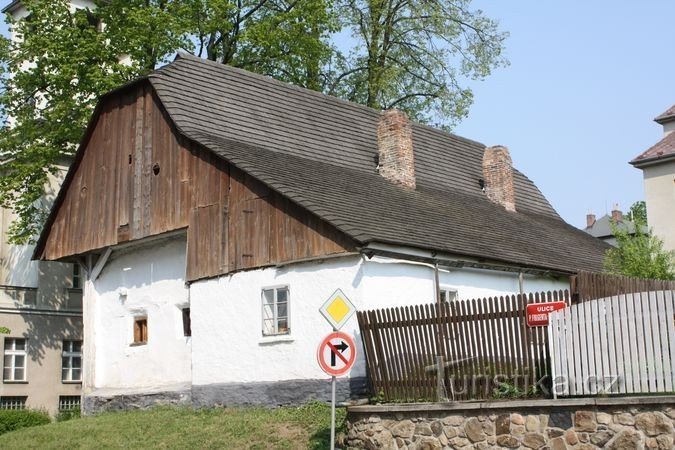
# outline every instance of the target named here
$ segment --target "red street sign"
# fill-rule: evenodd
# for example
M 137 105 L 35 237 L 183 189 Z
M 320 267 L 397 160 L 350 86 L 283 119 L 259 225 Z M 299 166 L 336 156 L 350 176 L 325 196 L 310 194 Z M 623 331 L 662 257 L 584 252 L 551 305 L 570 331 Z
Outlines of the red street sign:
M 332 376 L 340 376 L 346 374 L 353 366 L 356 356 L 356 347 L 353 338 L 348 334 L 341 332 L 333 332 L 326 337 L 318 347 L 317 358 L 320 366 L 323 371 Z
M 527 325 L 531 327 L 546 326 L 549 324 L 549 313 L 566 308 L 566 305 L 564 301 L 555 301 L 557 302 L 538 303 L 528 304 L 526 308 Z

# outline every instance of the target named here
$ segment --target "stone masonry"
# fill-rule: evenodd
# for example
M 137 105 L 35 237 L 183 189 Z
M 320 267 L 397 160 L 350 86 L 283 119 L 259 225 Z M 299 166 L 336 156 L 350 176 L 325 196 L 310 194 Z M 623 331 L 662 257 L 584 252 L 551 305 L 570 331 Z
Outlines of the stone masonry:
M 379 173 L 386 179 L 414 190 L 416 185 L 412 133 L 412 129 L 409 119 L 404 112 L 394 109 L 384 111 L 380 118 L 377 131 L 379 158 Z
M 366 407 L 353 407 L 348 409 L 348 432 L 343 445 L 350 449 L 394 449 L 398 450 L 445 449 L 511 449 L 584 450 L 601 448 L 611 450 L 653 449 L 670 450 L 675 449 L 675 396 L 658 398 L 628 399 L 622 404 L 614 399 L 544 400 L 540 401 L 500 402 L 444 406 L 438 405 L 393 405 L 388 408 Z

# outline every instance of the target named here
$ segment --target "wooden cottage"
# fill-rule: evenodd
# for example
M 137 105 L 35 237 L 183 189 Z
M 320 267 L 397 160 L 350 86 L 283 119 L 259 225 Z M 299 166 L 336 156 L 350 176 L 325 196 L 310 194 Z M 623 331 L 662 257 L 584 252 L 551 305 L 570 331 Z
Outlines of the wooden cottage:
M 506 147 L 491 147 L 409 121 L 400 111 L 381 112 L 191 56 L 179 56 L 173 63 L 102 97 L 49 217 L 34 254 L 36 259 L 78 262 L 89 275 L 84 287 L 85 357 L 84 387 L 87 410 L 100 409 L 137 395 L 149 402 L 161 399 L 198 405 L 252 403 L 281 404 L 328 396 L 314 353 L 322 335 L 331 330 L 317 310 L 336 289 L 341 289 L 359 309 L 514 293 L 524 285 L 528 291 L 565 288 L 571 273 L 601 268 L 605 244 L 565 223 L 532 182 L 512 166 Z M 339 384 L 340 396 L 357 395 L 365 386 L 364 361 L 360 357 L 349 378 Z M 358 335 L 353 318 L 344 329 Z

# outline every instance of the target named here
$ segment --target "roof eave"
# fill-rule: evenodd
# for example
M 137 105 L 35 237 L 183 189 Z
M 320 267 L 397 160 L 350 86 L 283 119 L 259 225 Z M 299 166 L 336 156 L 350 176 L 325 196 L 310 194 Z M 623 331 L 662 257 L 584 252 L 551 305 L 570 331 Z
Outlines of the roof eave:
M 401 247 L 396 249 L 401 244 L 375 239 L 365 243 L 361 249 L 363 253 L 370 251 L 381 256 L 398 257 L 402 259 L 410 259 L 429 262 L 452 267 L 459 267 L 515 272 L 531 273 L 540 275 L 545 274 L 553 276 L 569 276 L 575 274 L 579 271 L 526 264 L 492 258 L 485 258 L 481 256 L 458 253 L 450 253 L 429 249 Z M 395 248 L 386 248 L 391 246 Z
M 17 9 L 17 7 L 21 6 L 21 0 L 14 0 L 11 2 L 0 11 L 5 14 L 10 13 L 16 9 Z
M 671 115 L 663 116 L 659 116 L 653 119 L 655 122 L 662 125 L 671 122 L 675 120 L 675 114 L 669 114 Z
M 637 168 L 641 168 L 652 165 L 673 160 L 675 160 L 675 154 L 671 154 L 667 155 L 661 155 L 654 157 L 643 159 L 634 159 L 628 163 Z

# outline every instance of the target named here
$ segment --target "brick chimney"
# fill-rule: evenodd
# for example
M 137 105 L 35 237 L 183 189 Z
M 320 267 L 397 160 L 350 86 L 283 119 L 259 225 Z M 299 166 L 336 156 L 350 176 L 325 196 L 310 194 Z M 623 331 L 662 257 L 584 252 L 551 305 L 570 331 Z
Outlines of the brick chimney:
M 614 207 L 611 212 L 611 218 L 614 223 L 618 223 L 623 222 L 623 215 L 621 210 L 619 210 L 619 205 L 615 203 Z
M 586 217 L 587 225 L 586 223 L 586 228 L 592 228 L 596 221 L 596 217 L 593 213 L 589 213 Z
M 414 190 L 416 185 L 412 139 L 412 128 L 406 113 L 394 109 L 381 112 L 377 131 L 379 158 L 378 165 L 380 174 L 386 179 Z
M 515 203 L 515 197 L 513 179 L 512 161 L 508 149 L 503 146 L 494 146 L 485 148 L 483 159 L 483 172 L 485 187 L 485 191 L 489 200 L 503 207 L 508 211 L 516 212 Z

